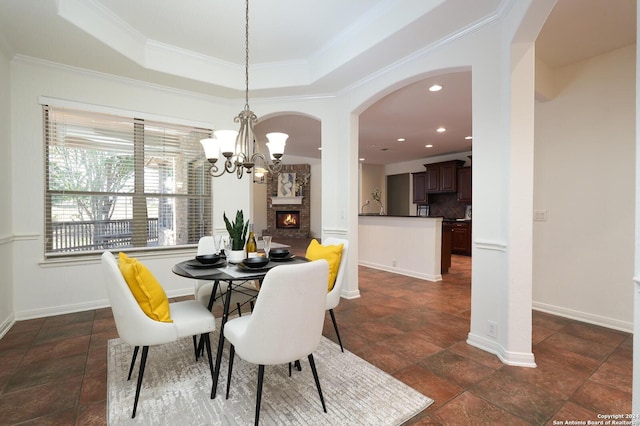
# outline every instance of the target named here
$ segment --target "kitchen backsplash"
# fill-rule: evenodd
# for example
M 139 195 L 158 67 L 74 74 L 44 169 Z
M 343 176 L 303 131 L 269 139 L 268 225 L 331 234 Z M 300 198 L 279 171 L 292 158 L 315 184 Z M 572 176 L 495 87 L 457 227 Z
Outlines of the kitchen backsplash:
M 447 218 L 464 218 L 465 216 L 466 210 L 468 203 L 457 201 L 457 193 L 445 193 L 441 194 L 429 194 L 429 216 L 441 216 Z

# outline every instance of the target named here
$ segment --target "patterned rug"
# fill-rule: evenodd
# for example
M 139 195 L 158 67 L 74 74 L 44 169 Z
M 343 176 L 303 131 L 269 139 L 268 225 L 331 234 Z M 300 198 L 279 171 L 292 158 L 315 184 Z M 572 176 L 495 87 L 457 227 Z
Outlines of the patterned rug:
M 147 425 L 247 425 L 254 422 L 257 376 L 257 366 L 247 363 L 236 355 L 229 399 L 225 399 L 229 349 L 225 347 L 216 399 L 210 400 L 212 381 L 206 358 L 195 362 L 191 337 L 174 343 L 150 348 L 135 420 L 131 417 L 141 350 L 131 381 L 126 380 L 133 349 L 118 338 L 108 341 L 108 425 L 138 424 Z M 265 366 L 265 372 L 260 420 L 260 425 L 399 425 L 428 407 L 433 401 L 348 351 L 342 353 L 338 345 L 323 337 L 320 345 L 314 353 L 314 357 L 328 413 L 323 412 L 308 360 L 302 360 L 302 371 L 293 370 L 292 377 L 288 377 L 288 366 Z M 217 333 L 212 333 L 212 346 L 217 344 Z

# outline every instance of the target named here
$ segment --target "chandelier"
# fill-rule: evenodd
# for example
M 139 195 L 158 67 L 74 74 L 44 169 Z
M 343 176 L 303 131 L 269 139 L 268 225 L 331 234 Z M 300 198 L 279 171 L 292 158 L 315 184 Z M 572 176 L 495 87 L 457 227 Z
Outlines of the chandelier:
M 255 166 L 259 165 L 261 169 L 268 172 L 279 173 L 282 168 L 281 159 L 283 155 L 288 134 L 276 132 L 266 134 L 268 141 L 266 145 L 270 152 L 269 161 L 259 150 L 254 135 L 254 124 L 259 120 L 254 112 L 250 110 L 249 101 L 249 0 L 246 0 L 245 27 L 245 105 L 243 110 L 234 118 L 234 122 L 240 123 L 239 131 L 231 130 L 215 130 L 213 138 L 207 138 L 200 141 L 204 149 L 206 158 L 211 164 L 209 172 L 212 177 L 219 177 L 226 173 L 231 174 L 235 173 L 240 180 L 245 170 L 249 174 Z M 221 153 L 224 158 L 224 168 L 219 168 L 217 163 Z

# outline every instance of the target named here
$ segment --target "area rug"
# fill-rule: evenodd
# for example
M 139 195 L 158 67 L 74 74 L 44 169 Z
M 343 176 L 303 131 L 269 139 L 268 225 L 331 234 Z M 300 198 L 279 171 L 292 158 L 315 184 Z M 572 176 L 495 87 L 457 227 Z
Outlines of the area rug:
M 225 400 L 229 347 L 225 346 L 216 399 L 210 399 L 212 380 L 206 358 L 195 362 L 191 337 L 174 343 L 150 348 L 135 420 L 131 418 L 140 354 L 131 381 L 126 381 L 133 348 L 119 339 L 108 340 L 108 425 L 140 424 L 149 425 L 248 425 L 254 422 L 257 377 L 257 367 L 235 356 L 230 398 Z M 346 350 L 342 353 L 338 345 L 323 337 L 320 345 L 314 353 L 314 357 L 328 412 L 323 412 L 308 361 L 302 360 L 302 371 L 293 370 L 292 377 L 288 377 L 288 366 L 265 366 L 265 372 L 260 420 L 260 425 L 399 425 L 428 407 L 433 401 L 374 366 Z M 212 343 L 217 341 L 217 333 L 212 333 Z

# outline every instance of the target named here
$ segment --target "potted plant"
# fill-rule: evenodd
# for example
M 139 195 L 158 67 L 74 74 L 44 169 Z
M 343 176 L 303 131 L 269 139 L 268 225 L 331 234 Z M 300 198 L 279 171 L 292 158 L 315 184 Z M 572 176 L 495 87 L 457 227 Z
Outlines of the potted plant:
M 230 222 L 225 213 L 223 213 L 223 218 L 225 222 L 226 228 L 229 234 L 231 245 L 231 251 L 227 256 L 227 260 L 232 263 L 240 263 L 245 257 L 244 247 L 246 240 L 246 236 L 249 224 L 248 219 L 246 223 L 244 223 L 243 210 L 238 210 L 234 221 Z
M 380 215 L 384 215 L 384 209 L 383 205 L 381 201 L 381 191 L 376 187 L 375 186 L 371 194 L 372 198 L 377 202 L 380 208 Z

